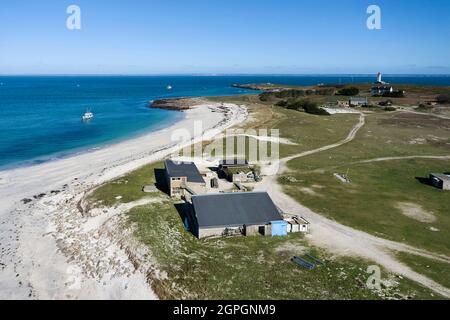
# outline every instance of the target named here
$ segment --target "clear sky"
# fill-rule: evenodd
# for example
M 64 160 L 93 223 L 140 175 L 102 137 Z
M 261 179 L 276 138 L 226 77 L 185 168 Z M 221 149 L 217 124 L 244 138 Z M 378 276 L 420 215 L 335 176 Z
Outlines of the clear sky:
M 255 0 L 12 0 L 0 1 L 0 74 L 146 74 L 201 73 L 260 73 L 271 74 L 372 73 L 376 72 L 414 74 L 450 74 L 450 1 L 446 0 Z M 381 7 L 382 30 L 370 30 L 366 27 L 367 7 L 373 3 Z M 66 29 L 67 7 L 73 3 L 81 8 L 81 30 Z

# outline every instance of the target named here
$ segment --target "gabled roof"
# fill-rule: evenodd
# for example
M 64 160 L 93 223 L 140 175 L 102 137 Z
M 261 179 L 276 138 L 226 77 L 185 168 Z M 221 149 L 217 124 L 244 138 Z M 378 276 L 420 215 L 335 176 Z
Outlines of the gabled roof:
M 187 182 L 201 183 L 205 183 L 205 182 L 198 169 L 193 162 L 177 162 L 170 160 L 165 160 L 165 166 L 167 173 L 170 177 L 187 177 Z
M 196 218 L 198 223 L 199 228 L 228 227 L 247 225 L 262 225 L 272 221 L 283 220 L 277 208 L 269 196 L 266 192 L 238 192 L 236 193 L 227 193 L 193 196 L 192 201 Z
M 450 174 L 438 173 L 431 173 L 430 175 L 434 177 L 438 178 L 443 181 L 450 181 Z
M 366 102 L 367 100 L 367 98 L 363 97 L 352 97 L 351 96 L 350 101 L 357 101 Z

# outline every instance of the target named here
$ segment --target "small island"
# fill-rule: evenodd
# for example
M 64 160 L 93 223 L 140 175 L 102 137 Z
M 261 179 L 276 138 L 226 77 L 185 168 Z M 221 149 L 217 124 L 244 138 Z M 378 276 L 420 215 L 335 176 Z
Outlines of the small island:
M 199 105 L 205 103 L 204 99 L 198 98 L 170 98 L 166 99 L 162 99 L 150 101 L 148 107 L 151 108 L 168 110 L 177 111 L 183 111 L 191 109 L 194 106 Z

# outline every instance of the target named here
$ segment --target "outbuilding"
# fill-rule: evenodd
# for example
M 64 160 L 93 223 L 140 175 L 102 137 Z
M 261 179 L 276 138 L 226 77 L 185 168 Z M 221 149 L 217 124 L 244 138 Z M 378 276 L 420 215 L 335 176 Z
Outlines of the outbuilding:
M 241 234 L 253 235 L 264 229 L 267 224 L 272 224 L 277 221 L 282 221 L 286 231 L 286 223 L 283 219 L 279 211 L 271 199 L 267 192 L 238 192 L 236 193 L 223 193 L 192 196 L 192 209 L 190 219 L 190 229 L 194 235 L 200 238 Z
M 450 190 L 450 173 L 448 174 L 431 173 L 429 177 L 430 184 L 437 188 L 444 190 Z
M 233 182 L 239 182 L 244 183 L 249 182 L 253 182 L 257 179 L 253 168 L 246 159 L 233 158 L 233 159 L 220 160 L 218 169 L 220 174 L 225 177 L 228 181 Z
M 363 97 L 351 97 L 349 101 L 349 105 L 352 106 L 364 106 L 368 105 L 368 101 L 367 98 Z
M 184 196 L 186 193 L 186 191 L 192 194 L 201 193 L 205 193 L 206 184 L 196 165 L 192 162 L 178 162 L 171 160 L 165 160 L 165 167 L 167 183 L 169 191 L 169 195 L 172 197 L 177 196 Z

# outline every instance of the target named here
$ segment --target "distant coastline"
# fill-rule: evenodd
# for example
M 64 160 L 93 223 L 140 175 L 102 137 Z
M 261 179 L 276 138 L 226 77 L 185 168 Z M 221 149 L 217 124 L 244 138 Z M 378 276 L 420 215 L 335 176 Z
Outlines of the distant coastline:
M 0 107 L 3 112 L 3 120 L 0 124 L 0 131 L 5 132 L 0 138 L 0 152 L 3 156 L 0 162 L 0 170 L 18 166 L 27 166 L 84 152 L 138 136 L 180 120 L 182 113 L 172 113 L 167 111 L 189 110 L 190 106 L 184 102 L 193 97 L 224 96 L 247 94 L 256 94 L 258 90 L 263 91 L 279 84 L 285 86 L 315 86 L 320 83 L 332 84 L 372 83 L 374 79 L 373 75 L 258 75 L 182 76 L 98 76 L 0 76 Z M 432 86 L 450 86 L 450 75 L 397 75 L 384 75 L 384 79 L 392 84 L 402 83 Z M 83 124 L 80 117 L 89 108 L 94 112 L 95 117 L 91 124 Z M 173 90 L 166 90 L 169 84 L 173 86 Z

